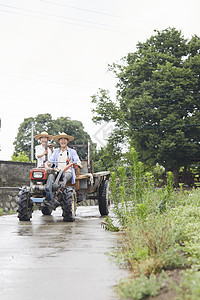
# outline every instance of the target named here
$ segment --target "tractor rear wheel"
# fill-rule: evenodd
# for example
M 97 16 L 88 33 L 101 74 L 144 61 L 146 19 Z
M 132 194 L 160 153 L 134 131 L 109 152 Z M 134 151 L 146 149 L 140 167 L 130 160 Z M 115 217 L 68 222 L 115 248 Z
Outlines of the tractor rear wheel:
M 66 187 L 62 193 L 61 198 L 61 205 L 63 212 L 62 217 L 63 215 L 63 221 L 68 222 L 73 222 L 75 221 L 76 209 L 76 194 L 74 189 L 70 187 L 67 188 Z
M 28 193 L 28 190 L 26 186 L 22 187 L 18 195 L 18 202 L 17 200 L 18 207 L 17 211 L 18 213 L 18 217 L 20 221 L 30 221 L 30 218 L 32 218 L 33 206 L 33 204 Z

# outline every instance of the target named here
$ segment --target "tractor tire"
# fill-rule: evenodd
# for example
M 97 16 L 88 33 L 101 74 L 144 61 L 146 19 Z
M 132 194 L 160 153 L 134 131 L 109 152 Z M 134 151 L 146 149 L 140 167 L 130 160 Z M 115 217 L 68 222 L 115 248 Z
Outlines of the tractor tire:
M 70 187 L 67 188 L 66 187 L 62 193 L 61 198 L 61 205 L 63 212 L 62 217 L 63 215 L 63 221 L 68 222 L 73 222 L 75 221 L 76 209 L 76 194 L 74 189 Z
M 52 208 L 48 206 L 46 206 L 41 209 L 43 215 L 51 215 L 52 211 Z
M 110 203 L 108 195 L 109 193 L 109 180 L 106 180 L 102 182 L 99 189 L 99 195 L 98 199 L 99 207 L 99 211 L 101 215 L 101 216 L 105 216 L 109 214 L 109 209 Z
M 29 197 L 28 190 L 26 186 L 23 186 L 18 195 L 18 202 L 17 200 L 18 207 L 17 211 L 18 213 L 18 217 L 20 221 L 30 221 L 30 218 L 32 218 L 33 206 L 33 204 Z

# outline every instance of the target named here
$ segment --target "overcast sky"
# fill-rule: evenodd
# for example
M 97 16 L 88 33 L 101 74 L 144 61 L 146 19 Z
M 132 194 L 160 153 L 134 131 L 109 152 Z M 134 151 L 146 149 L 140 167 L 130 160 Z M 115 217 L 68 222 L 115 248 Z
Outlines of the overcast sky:
M 35 116 L 42 113 L 50 113 L 53 118 L 67 116 L 74 120 L 82 121 L 85 129 L 90 135 L 93 141 L 99 143 L 106 136 L 106 131 L 111 130 L 111 126 L 105 127 L 94 125 L 92 121 L 91 104 L 91 97 L 101 88 L 109 89 L 113 98 L 115 94 L 115 86 L 116 82 L 113 73 L 107 72 L 109 64 L 119 61 L 130 52 L 134 52 L 138 41 L 143 42 L 153 34 L 155 29 L 162 30 L 172 26 L 181 31 L 187 39 L 196 34 L 200 37 L 200 20 L 199 16 L 200 6 L 200 0 L 48 0 L 0 0 L 0 93 L 1 105 L 0 114 L 1 122 L 0 143 L 1 147 L 0 160 L 9 160 L 13 152 L 13 143 L 20 125 L 26 118 Z

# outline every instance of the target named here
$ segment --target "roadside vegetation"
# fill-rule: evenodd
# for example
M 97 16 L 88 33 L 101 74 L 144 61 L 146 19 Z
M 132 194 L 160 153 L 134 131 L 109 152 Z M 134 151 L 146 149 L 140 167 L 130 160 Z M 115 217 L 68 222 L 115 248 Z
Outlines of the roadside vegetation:
M 0 216 L 7 215 L 15 214 L 17 212 L 15 212 L 11 210 L 7 211 L 9 212 L 4 212 L 2 208 L 0 210 Z
M 112 122 L 113 129 L 107 140 L 108 144 L 97 153 L 94 166 L 98 171 L 102 168 L 112 171 L 111 186 L 111 193 L 116 219 L 105 218 L 107 230 L 120 231 L 121 242 L 119 253 L 114 254 L 116 260 L 130 268 L 132 277 L 121 281 L 117 288 L 119 295 L 126 299 L 142 299 L 146 297 L 160 295 L 158 299 L 163 299 L 163 294 L 167 293 L 164 299 L 200 299 L 200 189 L 191 189 L 200 185 L 200 167 L 199 163 L 200 151 L 199 137 L 200 133 L 199 119 L 200 113 L 199 83 L 200 57 L 199 49 L 200 39 L 196 34 L 190 39 L 186 39 L 178 29 L 170 28 L 161 31 L 155 30 L 155 34 L 143 42 L 137 42 L 136 51 L 129 53 L 119 61 L 109 65 L 109 69 L 113 74 L 116 80 L 116 94 L 113 98 L 108 90 L 100 89 L 92 96 L 93 110 L 93 121 L 97 124 Z M 163 167 L 166 173 L 164 184 L 162 179 Z M 183 186 L 191 187 L 186 191 Z
M 152 172 L 146 172 L 144 166 L 138 159 L 137 152 L 132 148 L 124 157 L 121 165 L 116 172 L 112 172 L 111 181 L 110 185 L 113 208 L 116 218 L 106 218 L 105 222 L 107 230 L 117 231 L 121 231 L 120 240 L 120 248 L 119 252 L 113 254 L 118 263 L 125 265 L 131 270 L 131 277 L 121 280 L 116 290 L 122 299 L 143 299 L 149 296 L 155 296 L 160 294 L 169 292 L 173 295 L 174 299 L 200 299 L 200 189 L 186 191 L 182 188 L 178 189 L 173 189 L 173 175 L 169 171 L 167 175 L 167 183 L 165 187 L 161 188 L 156 188 L 157 180 Z

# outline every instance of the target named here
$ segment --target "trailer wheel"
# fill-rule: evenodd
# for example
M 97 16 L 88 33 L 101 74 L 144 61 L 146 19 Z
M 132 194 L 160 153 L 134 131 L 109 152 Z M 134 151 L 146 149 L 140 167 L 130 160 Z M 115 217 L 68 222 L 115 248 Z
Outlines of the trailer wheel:
M 18 217 L 20 221 L 30 221 L 30 218 L 32 218 L 33 206 L 33 204 L 28 194 L 28 190 L 26 186 L 23 186 L 18 195 L 18 202 L 17 200 L 18 207 L 17 211 L 18 213 Z
M 48 206 L 46 206 L 41 209 L 43 210 L 41 210 L 43 215 L 51 215 L 52 211 L 52 208 Z
M 102 182 L 99 189 L 99 198 L 98 196 L 99 209 L 101 216 L 104 216 L 109 214 L 109 209 L 110 203 L 108 195 L 109 191 L 109 180 L 106 180 Z
M 63 212 L 62 217 L 63 215 L 63 221 L 68 222 L 73 222 L 75 221 L 76 209 L 76 194 L 74 189 L 70 187 L 67 188 L 63 190 L 61 197 L 61 205 Z

